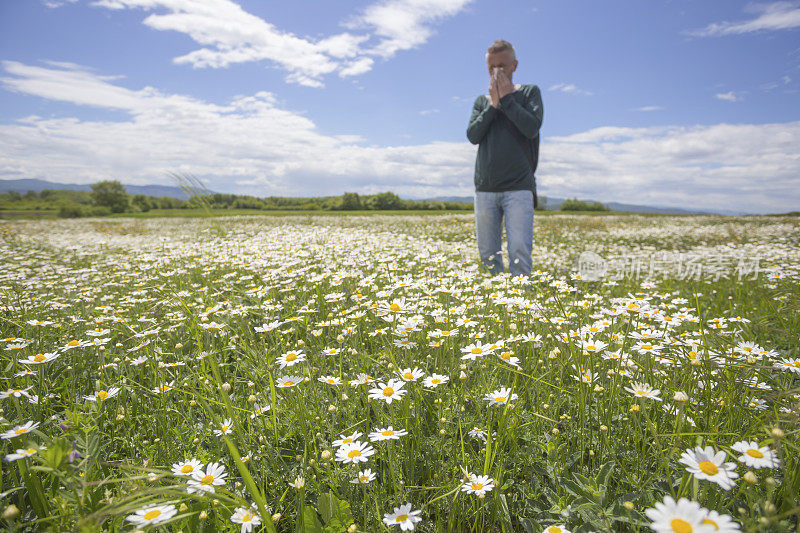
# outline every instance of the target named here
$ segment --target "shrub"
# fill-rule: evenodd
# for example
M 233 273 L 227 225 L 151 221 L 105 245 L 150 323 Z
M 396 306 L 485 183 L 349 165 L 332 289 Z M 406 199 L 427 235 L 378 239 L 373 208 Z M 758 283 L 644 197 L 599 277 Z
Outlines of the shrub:
M 78 205 L 65 205 L 60 208 L 57 215 L 61 218 L 77 218 L 85 216 L 85 213 L 82 207 Z
M 565 200 L 561 205 L 560 210 L 565 211 L 611 211 L 608 207 L 599 202 L 588 202 L 579 200 L 576 198 Z

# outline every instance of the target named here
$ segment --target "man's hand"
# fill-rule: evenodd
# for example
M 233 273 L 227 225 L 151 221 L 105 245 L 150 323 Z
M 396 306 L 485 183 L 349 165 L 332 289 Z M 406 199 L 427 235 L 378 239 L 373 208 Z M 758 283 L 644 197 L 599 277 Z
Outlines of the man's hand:
M 495 108 L 499 108 L 499 103 L 500 97 L 498 93 L 497 82 L 493 76 L 490 82 L 489 88 L 489 92 L 491 101 L 491 106 Z
M 497 78 L 492 77 L 489 87 L 489 92 L 491 100 L 491 105 L 496 108 L 499 106 L 500 99 L 506 95 L 514 92 L 514 85 L 505 73 L 504 71 L 500 70 L 497 74 Z
M 497 76 L 496 85 L 498 96 L 498 100 L 502 98 L 506 95 L 514 92 L 514 86 L 512 82 L 504 71 L 500 70 Z

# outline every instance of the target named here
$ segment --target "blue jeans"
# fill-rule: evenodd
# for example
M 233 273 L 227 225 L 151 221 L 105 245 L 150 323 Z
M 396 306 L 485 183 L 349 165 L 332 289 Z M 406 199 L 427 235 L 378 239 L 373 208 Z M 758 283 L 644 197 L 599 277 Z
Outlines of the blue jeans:
M 534 212 L 532 190 L 516 190 L 503 192 L 475 192 L 474 208 L 478 249 L 482 263 L 488 268 L 493 276 L 503 272 L 502 247 L 502 223 L 505 216 L 505 223 L 510 272 L 514 276 L 530 274 L 532 263 L 533 224 Z

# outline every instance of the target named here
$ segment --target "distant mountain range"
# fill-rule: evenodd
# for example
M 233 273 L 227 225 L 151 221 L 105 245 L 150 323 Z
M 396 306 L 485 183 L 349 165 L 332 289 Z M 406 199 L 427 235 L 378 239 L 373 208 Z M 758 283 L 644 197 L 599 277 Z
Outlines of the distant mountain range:
M 51 190 L 62 189 L 84 191 L 91 191 L 91 185 L 58 183 L 37 179 L 18 179 L 16 180 L 0 180 L 0 193 L 4 193 L 12 191 L 16 191 L 23 194 L 29 191 L 39 192 L 47 189 Z M 170 197 L 185 200 L 190 197 L 179 187 L 159 185 L 124 185 L 128 193 L 134 195 L 141 194 L 141 195 L 157 197 Z
M 91 185 L 58 183 L 37 179 L 18 179 L 16 180 L 0 180 L 0 193 L 16 191 L 22 194 L 30 190 L 37 192 L 47 189 L 61 189 L 91 191 Z M 692 210 L 675 207 L 656 207 L 644 205 L 626 204 L 615 202 L 603 203 L 614 211 L 641 213 L 682 214 L 702 214 L 741 215 L 745 213 L 728 210 Z M 159 185 L 125 185 L 127 192 L 132 195 L 141 194 L 146 196 L 163 197 L 170 197 L 185 200 L 190 197 L 179 187 Z M 442 196 L 431 198 L 407 198 L 405 199 L 459 202 L 464 203 L 472 203 L 474 200 L 472 196 Z M 550 210 L 558 210 L 565 199 L 553 197 L 546 197 L 546 207 Z M 210 191 L 213 195 L 216 191 Z
M 613 211 L 623 212 L 640 213 L 679 214 L 709 214 L 728 215 L 733 216 L 746 214 L 746 213 L 727 210 L 690 210 L 674 207 L 656 207 L 644 205 L 627 204 L 615 202 L 601 202 Z M 441 197 L 429 198 L 426 200 L 441 201 L 446 201 L 466 203 L 474 203 L 474 196 L 443 196 Z M 547 196 L 546 199 L 546 208 L 550 210 L 559 210 L 561 204 L 567 199 Z M 540 195 L 540 207 L 542 203 L 542 198 Z M 592 202 L 595 200 L 584 200 L 583 201 Z

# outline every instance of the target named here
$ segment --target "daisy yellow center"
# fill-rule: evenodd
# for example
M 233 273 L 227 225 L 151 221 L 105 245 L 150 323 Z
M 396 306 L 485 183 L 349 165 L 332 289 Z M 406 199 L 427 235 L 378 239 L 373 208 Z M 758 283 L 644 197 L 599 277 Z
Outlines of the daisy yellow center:
M 411 372 L 407 372 L 403 374 L 403 378 L 409 380 L 413 379 L 414 377 L 414 376 Z
M 15 429 L 14 434 L 17 435 L 23 434 L 29 431 L 25 428 L 21 428 L 16 430 Z
M 562 533 L 562 529 L 560 527 L 556 526 L 552 526 L 547 529 L 547 533 Z
M 786 363 L 787 366 L 793 366 L 799 368 L 800 368 L 800 359 L 799 361 L 791 362 Z
M 473 348 L 471 351 L 472 354 L 478 354 L 482 353 L 482 350 L 479 348 Z
M 161 510 L 155 509 L 146 513 L 143 518 L 146 520 L 152 520 L 156 518 L 161 515 Z
M 431 380 L 433 384 L 437 384 L 441 383 L 441 380 L 437 378 L 435 378 Z
M 286 356 L 286 360 L 287 362 L 296 360 L 297 358 L 298 357 L 294 354 L 289 354 Z
M 472 490 L 477 491 L 483 488 L 483 484 L 479 483 L 473 483 L 472 486 Z
M 353 442 L 353 439 L 351 438 L 347 438 L 342 440 L 343 444 L 348 444 Z
M 448 330 L 443 330 L 441 335 L 448 336 L 450 335 L 450 331 Z
M 511 354 L 508 352 L 504 352 L 501 354 L 501 358 L 507 361 L 509 361 L 511 357 Z
M 752 457 L 757 458 L 763 458 L 764 454 L 758 450 L 754 449 L 747 449 L 746 454 Z
M 333 379 L 327 379 L 327 381 L 330 385 L 331 384 L 335 383 L 335 380 Z
M 364 475 L 359 477 L 359 480 L 363 482 L 367 482 L 369 481 L 369 477 Z
M 394 303 L 392 303 L 389 307 L 390 310 L 394 312 L 400 311 L 401 309 L 401 308 L 398 304 Z
M 186 465 L 185 465 L 179 470 L 183 473 L 189 473 L 193 472 L 194 468 L 192 465 L 188 464 Z
M 97 398 L 100 400 L 105 400 L 107 397 L 108 399 L 109 394 L 107 391 L 103 390 L 102 390 L 97 393 Z
M 253 516 L 253 514 L 248 512 L 248 513 L 244 515 L 241 519 L 243 523 L 245 522 L 249 522 L 252 520 Z
M 41 362 L 45 360 L 46 358 L 43 354 L 39 353 L 40 354 L 35 355 L 33 359 L 33 361 L 37 362 Z
M 286 386 L 290 386 L 294 385 L 294 382 L 290 380 L 288 380 L 283 384 Z
M 382 435 L 385 436 L 390 436 L 394 435 L 394 431 L 392 430 L 384 430 L 383 432 L 382 430 Z
M 398 522 L 398 523 L 406 521 L 408 519 L 408 515 L 404 514 L 403 514 L 396 517 L 396 522 Z
M 688 357 L 691 359 L 695 359 L 697 356 L 697 352 L 695 351 L 691 351 L 688 353 Z
M 585 348 L 588 350 L 596 350 L 596 347 L 593 345 L 589 345 Z
M 719 471 L 718 466 L 713 463 L 709 461 L 701 461 L 698 466 L 701 471 L 706 474 L 711 476 L 716 475 Z
M 691 525 L 687 522 L 679 518 L 674 518 L 676 519 L 671 520 L 670 525 L 674 533 L 692 533 L 693 529 Z
M 392 387 L 387 387 L 383 389 L 383 395 L 388 397 L 393 395 L 395 391 L 394 390 Z
M 75 340 L 71 340 L 70 342 L 69 340 L 68 346 L 73 347 L 79 345 L 79 341 Z
M 25 451 L 30 454 L 36 453 L 37 450 L 33 448 L 30 448 Z
M 498 403 L 502 403 L 506 401 L 506 397 L 502 396 L 499 396 L 495 398 L 495 401 Z
M 223 425 L 221 429 L 224 433 L 225 432 L 229 430 L 229 426 L 225 425 Z
M 637 395 L 642 396 L 646 394 L 646 391 L 641 390 L 637 390 L 636 393 Z
M 745 351 L 749 351 L 748 352 L 752 351 L 752 347 L 745 346 L 744 348 L 743 346 L 743 350 Z
M 644 349 L 652 349 L 652 345 L 648 344 L 643 344 L 642 347 Z
M 356 457 L 361 456 L 361 452 L 358 450 L 350 450 L 352 451 L 348 452 L 348 457 L 352 459 L 352 458 Z
M 214 480 L 215 479 L 213 475 L 209 474 L 206 474 L 201 480 L 201 484 L 206 485 L 207 485 L 211 484 Z

